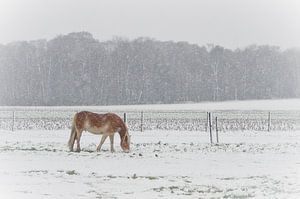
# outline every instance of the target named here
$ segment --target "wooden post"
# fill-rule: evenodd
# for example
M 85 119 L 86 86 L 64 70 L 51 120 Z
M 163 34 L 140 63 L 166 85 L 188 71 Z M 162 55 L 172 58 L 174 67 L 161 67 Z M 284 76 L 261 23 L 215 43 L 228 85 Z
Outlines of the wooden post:
M 12 114 L 12 131 L 14 131 L 14 127 L 15 119 L 15 111 L 13 111 Z
M 271 114 L 272 113 L 268 112 L 268 132 L 270 132 L 271 128 Z
M 140 128 L 141 132 L 143 132 L 143 128 L 144 114 L 142 110 L 141 115 L 141 121 Z
M 216 139 L 217 143 L 219 143 L 218 130 L 218 121 L 216 116 L 215 121 L 216 135 Z
M 124 113 L 124 117 L 123 118 L 125 124 L 127 121 L 126 113 Z
M 207 132 L 208 132 L 209 120 L 208 116 L 209 118 L 209 112 L 207 112 L 206 117 L 205 130 Z
M 209 117 L 209 126 L 210 140 L 211 145 L 213 143 L 212 138 L 212 123 L 211 119 L 211 115 L 210 111 L 208 115 Z

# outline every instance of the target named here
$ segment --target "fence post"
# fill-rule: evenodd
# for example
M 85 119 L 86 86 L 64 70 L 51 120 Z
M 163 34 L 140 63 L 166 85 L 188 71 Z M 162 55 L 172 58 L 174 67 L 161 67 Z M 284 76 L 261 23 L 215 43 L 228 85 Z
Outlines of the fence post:
M 123 119 L 124 123 L 128 122 L 127 121 L 126 113 L 125 111 Z
M 142 110 L 141 115 L 141 121 L 140 128 L 141 132 L 143 132 L 143 128 L 144 114 Z
M 215 121 L 216 125 L 215 123 L 216 133 L 216 139 L 217 143 L 219 143 L 218 130 L 218 120 L 216 116 Z
M 207 132 L 208 132 L 209 120 L 208 116 L 209 118 L 209 112 L 205 112 L 207 113 L 206 116 L 205 130 Z
M 12 131 L 14 131 L 14 127 L 15 119 L 15 111 L 13 111 L 12 114 Z
M 210 140 L 211 145 L 213 143 L 212 138 L 212 124 L 211 117 L 211 113 L 210 111 L 208 115 L 209 121 L 209 126 Z
M 268 132 L 270 132 L 271 128 L 271 112 L 268 112 Z

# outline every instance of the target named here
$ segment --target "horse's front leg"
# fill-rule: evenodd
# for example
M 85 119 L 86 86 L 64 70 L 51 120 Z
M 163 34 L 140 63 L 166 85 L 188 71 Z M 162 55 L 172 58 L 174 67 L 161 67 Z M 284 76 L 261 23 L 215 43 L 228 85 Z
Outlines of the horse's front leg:
M 100 141 L 99 145 L 98 145 L 96 150 L 97 150 L 98 153 L 101 149 L 101 148 L 107 137 L 107 135 L 102 135 L 101 141 Z
M 82 130 L 78 130 L 80 131 L 77 131 L 76 139 L 77 141 L 77 145 L 76 152 L 80 152 L 81 151 L 80 142 L 81 137 L 82 133 Z
M 111 151 L 112 153 L 115 152 L 114 147 L 114 134 L 113 134 L 109 136 L 110 140 Z

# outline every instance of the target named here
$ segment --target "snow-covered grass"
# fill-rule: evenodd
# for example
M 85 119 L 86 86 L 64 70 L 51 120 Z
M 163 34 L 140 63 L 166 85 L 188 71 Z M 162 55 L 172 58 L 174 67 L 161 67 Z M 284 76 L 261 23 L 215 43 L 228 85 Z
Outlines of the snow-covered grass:
M 144 111 L 134 110 L 129 111 L 123 106 L 124 110 L 120 110 L 114 111 L 106 109 L 86 107 L 77 108 L 77 111 L 82 110 L 89 110 L 94 112 L 103 113 L 110 111 L 117 113 L 122 117 L 124 113 L 126 113 L 128 126 L 130 130 L 138 131 L 142 125 L 145 130 L 175 130 L 206 131 L 208 122 L 207 119 L 207 112 L 199 110 L 191 110 L 181 111 L 179 105 L 172 111 L 160 110 L 162 111 L 149 110 L 145 109 Z M 270 127 L 271 130 L 300 130 L 300 111 L 294 110 L 274 110 L 270 111 L 264 110 L 216 110 L 211 111 L 213 120 L 213 126 L 215 126 L 214 122 L 216 116 L 218 119 L 218 128 L 223 131 L 245 130 L 262 131 L 266 131 Z M 66 110 L 64 106 L 59 109 L 54 107 L 42 109 L 35 109 L 24 106 L 24 110 L 19 109 L 3 110 L 0 109 L 0 129 L 8 130 L 12 129 L 19 130 L 28 130 L 32 129 L 39 130 L 58 130 L 70 128 L 71 122 L 76 112 L 76 107 L 67 107 L 73 110 Z M 269 112 L 271 117 L 269 121 Z
M 110 154 L 108 142 L 103 146 L 103 151 L 95 153 L 96 145 L 100 140 L 100 136 L 84 133 L 82 140 L 82 153 L 73 153 L 69 152 L 66 145 L 69 135 L 69 131 L 0 131 L 0 198 L 28 198 L 32 199 L 39 198 L 157 198 L 276 198 L 300 198 L 300 132 L 234 132 L 220 133 L 220 144 L 210 145 L 207 133 L 202 132 L 168 131 L 160 131 L 132 132 L 132 151 L 127 154 L 120 151 L 118 135 L 115 140 L 116 153 Z
M 299 127 L 300 103 L 299 99 L 283 100 L 238 101 L 226 102 L 190 104 L 166 105 L 146 105 L 90 107 L 0 107 L 1 128 L 11 129 L 13 123 L 16 132 L 0 130 L 0 198 L 10 199 L 61 198 L 239 198 L 300 198 L 300 134 Z M 90 110 L 98 112 L 111 111 L 121 114 L 127 112 L 127 120 L 132 136 L 132 151 L 128 154 L 122 152 L 119 146 L 119 138 L 116 134 L 115 144 L 116 152 L 110 154 L 108 140 L 101 152 L 95 152 L 96 146 L 100 141 L 100 137 L 87 133 L 83 134 L 82 143 L 83 152 L 77 153 L 68 152 L 67 143 L 69 136 L 69 130 L 54 130 L 58 129 L 67 129 L 70 125 L 72 117 L 77 110 Z M 206 111 L 213 111 L 213 117 L 217 116 L 219 120 L 220 138 L 221 143 L 210 145 L 208 133 L 204 132 L 207 118 Z M 140 121 L 141 111 L 145 111 L 143 126 L 146 132 L 131 131 L 140 129 Z M 266 132 L 268 119 L 268 111 L 271 111 L 271 132 Z M 288 130 L 292 129 L 295 131 L 274 131 L 274 129 Z M 43 130 L 27 130 L 30 129 L 49 129 L 49 131 Z M 13 111 L 15 120 L 11 120 Z M 250 129 L 260 131 L 246 131 Z

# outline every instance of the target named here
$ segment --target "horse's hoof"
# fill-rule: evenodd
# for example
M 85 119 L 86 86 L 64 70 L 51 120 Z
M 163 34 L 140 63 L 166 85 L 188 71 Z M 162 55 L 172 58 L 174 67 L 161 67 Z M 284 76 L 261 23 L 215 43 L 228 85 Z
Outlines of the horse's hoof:
M 125 153 L 129 153 L 130 151 L 127 149 L 123 150 Z

